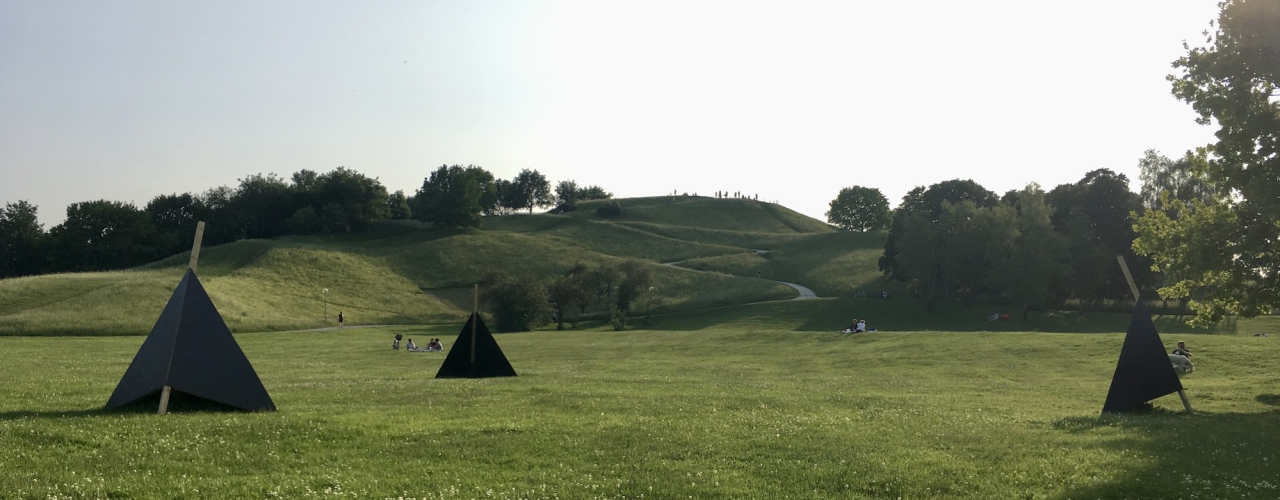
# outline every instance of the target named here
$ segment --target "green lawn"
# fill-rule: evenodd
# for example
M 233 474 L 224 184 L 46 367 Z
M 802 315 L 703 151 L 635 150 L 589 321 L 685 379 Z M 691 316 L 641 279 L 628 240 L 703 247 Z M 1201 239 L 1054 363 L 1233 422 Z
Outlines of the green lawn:
M 1280 339 L 1236 335 L 1186 335 L 1199 371 L 1183 380 L 1198 413 L 1184 416 L 1176 396 L 1161 398 L 1149 414 L 1098 417 L 1123 336 L 1117 333 L 894 332 L 860 335 L 794 331 L 810 310 L 832 300 L 714 308 L 704 320 L 690 314 L 656 317 L 649 331 L 538 332 L 497 336 L 520 377 L 482 380 L 433 380 L 443 355 L 389 350 L 392 332 L 405 332 L 420 342 L 441 336 L 449 346 L 461 325 L 314 332 L 241 334 L 237 337 L 281 411 L 255 414 L 204 412 L 166 415 L 105 413 L 99 410 L 142 341 L 141 337 L 0 337 L 0 498 L 659 498 L 970 498 L 1280 498 L 1275 468 L 1280 456 L 1280 371 L 1275 370 Z

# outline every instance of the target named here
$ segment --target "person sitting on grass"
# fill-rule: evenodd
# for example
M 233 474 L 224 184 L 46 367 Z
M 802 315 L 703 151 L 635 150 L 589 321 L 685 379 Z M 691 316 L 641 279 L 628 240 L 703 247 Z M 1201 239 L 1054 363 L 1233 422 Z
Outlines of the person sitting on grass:
M 854 328 L 854 333 L 863 333 L 867 331 L 867 326 L 865 320 L 859 320 L 856 325 L 855 330 Z
M 442 351 L 444 350 L 443 343 L 438 339 L 439 338 L 435 339 L 436 343 L 436 350 L 438 351 Z
M 1191 353 L 1186 349 L 1185 342 L 1181 341 L 1177 343 L 1177 347 L 1168 357 L 1176 372 L 1179 376 L 1194 372 L 1194 366 L 1190 360 Z
M 409 338 L 407 344 L 407 349 L 410 351 L 416 351 L 418 350 L 416 345 L 412 339 L 413 338 Z
M 1185 357 L 1189 359 L 1191 357 L 1191 353 L 1187 349 L 1184 341 L 1177 342 L 1177 348 L 1171 354 L 1179 355 Z

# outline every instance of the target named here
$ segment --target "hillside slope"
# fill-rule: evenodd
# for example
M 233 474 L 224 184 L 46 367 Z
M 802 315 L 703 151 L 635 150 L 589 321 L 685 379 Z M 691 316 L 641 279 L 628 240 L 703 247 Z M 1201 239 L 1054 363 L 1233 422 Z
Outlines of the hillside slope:
M 662 311 L 682 311 L 796 297 L 793 289 L 753 274 L 668 266 L 663 263 L 755 255 L 756 245 L 779 249 L 807 238 L 835 235 L 820 222 L 775 205 L 739 199 L 681 198 L 662 197 L 617 200 L 626 207 L 621 220 L 604 220 L 594 215 L 593 202 L 585 203 L 582 210 L 565 215 L 543 214 L 488 217 L 482 230 L 437 229 L 406 221 L 386 222 L 361 235 L 334 237 L 287 237 L 271 240 L 247 240 L 202 250 L 199 276 L 229 326 L 235 331 L 271 331 L 331 326 L 340 310 L 351 324 L 424 324 L 455 321 L 470 308 L 470 287 L 494 272 L 551 277 L 576 264 L 595 265 L 635 258 L 653 265 L 656 292 L 664 298 Z M 135 335 L 147 333 L 184 270 L 188 257 L 184 254 L 125 271 L 53 275 L 0 280 L 0 335 Z

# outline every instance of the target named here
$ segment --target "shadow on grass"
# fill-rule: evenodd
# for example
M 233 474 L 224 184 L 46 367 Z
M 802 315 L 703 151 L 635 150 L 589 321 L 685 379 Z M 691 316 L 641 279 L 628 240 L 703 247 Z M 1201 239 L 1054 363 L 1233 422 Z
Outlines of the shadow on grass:
M 117 408 L 101 408 L 77 410 L 31 411 L 23 410 L 0 412 L 0 421 L 28 419 L 52 419 L 143 414 L 157 414 L 160 396 L 158 391 L 133 402 Z M 171 395 L 167 411 L 171 414 L 200 413 L 251 413 L 244 410 L 220 403 L 174 391 Z
M 1100 447 L 1124 457 L 1110 481 L 1068 489 L 1059 498 L 1195 498 L 1280 498 L 1280 484 L 1276 484 L 1274 466 L 1280 446 L 1280 433 L 1273 432 L 1280 409 L 1257 413 L 1218 413 L 1197 411 L 1191 414 L 1159 408 L 1134 412 L 1065 418 L 1051 423 L 1054 428 L 1068 433 L 1099 436 Z M 1258 400 L 1270 405 L 1280 405 L 1280 395 L 1259 395 Z

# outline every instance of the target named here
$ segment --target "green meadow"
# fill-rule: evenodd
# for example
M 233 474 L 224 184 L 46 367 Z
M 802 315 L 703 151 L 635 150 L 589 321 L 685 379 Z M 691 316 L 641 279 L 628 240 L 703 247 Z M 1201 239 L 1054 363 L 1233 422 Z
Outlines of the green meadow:
M 519 377 L 481 380 L 433 379 L 444 355 L 390 350 L 392 333 L 452 341 L 460 326 L 402 327 L 236 335 L 280 410 L 262 413 L 114 413 L 100 410 L 142 340 L 138 337 L 1 337 L 0 434 L 0 498 L 774 498 L 1118 498 L 1276 498 L 1280 491 L 1274 470 L 1280 457 L 1280 375 L 1274 369 L 1280 338 L 1201 334 L 1190 339 L 1199 371 L 1183 379 L 1197 412 L 1186 416 L 1176 395 L 1160 398 L 1147 413 L 1098 417 L 1123 335 L 1008 332 L 886 332 L 858 335 L 797 331 L 744 319 L 709 327 L 673 318 L 654 321 L 665 330 L 541 332 L 497 336 Z
M 1273 317 L 1234 321 L 1212 329 L 1191 329 L 1176 315 L 1155 318 L 1166 346 L 1187 340 L 1198 370 L 1182 380 L 1196 412 L 1186 415 L 1176 394 L 1158 399 L 1147 412 L 1099 416 L 1130 316 L 1112 312 L 1035 311 L 1025 320 L 1014 310 L 973 302 L 926 303 L 885 282 L 875 268 L 885 235 L 841 233 L 774 204 L 690 197 L 624 199 L 622 217 L 601 220 L 590 203 L 573 213 L 489 217 L 483 230 L 441 230 L 410 223 L 384 223 L 363 235 L 243 241 L 202 250 L 199 277 L 279 408 L 275 413 L 106 411 L 102 408 L 185 269 L 186 254 L 125 271 L 0 279 L 0 499 L 302 498 L 519 499 L 831 498 L 984 499 L 1279 498 L 1280 323 Z M 470 287 L 492 271 L 549 276 L 578 263 L 593 265 L 636 258 L 653 266 L 662 309 L 632 316 L 631 330 L 618 332 L 589 316 L 577 328 L 496 335 L 519 377 L 481 380 L 434 379 L 444 355 L 391 350 L 392 335 L 401 332 L 421 344 L 438 336 L 451 348 L 471 306 Z M 867 319 L 877 333 L 837 334 L 854 317 Z M 824 298 L 803 301 L 779 281 L 804 284 Z M 356 325 L 382 325 L 328 329 L 339 309 Z M 1010 321 L 986 321 L 992 312 L 1013 312 Z

